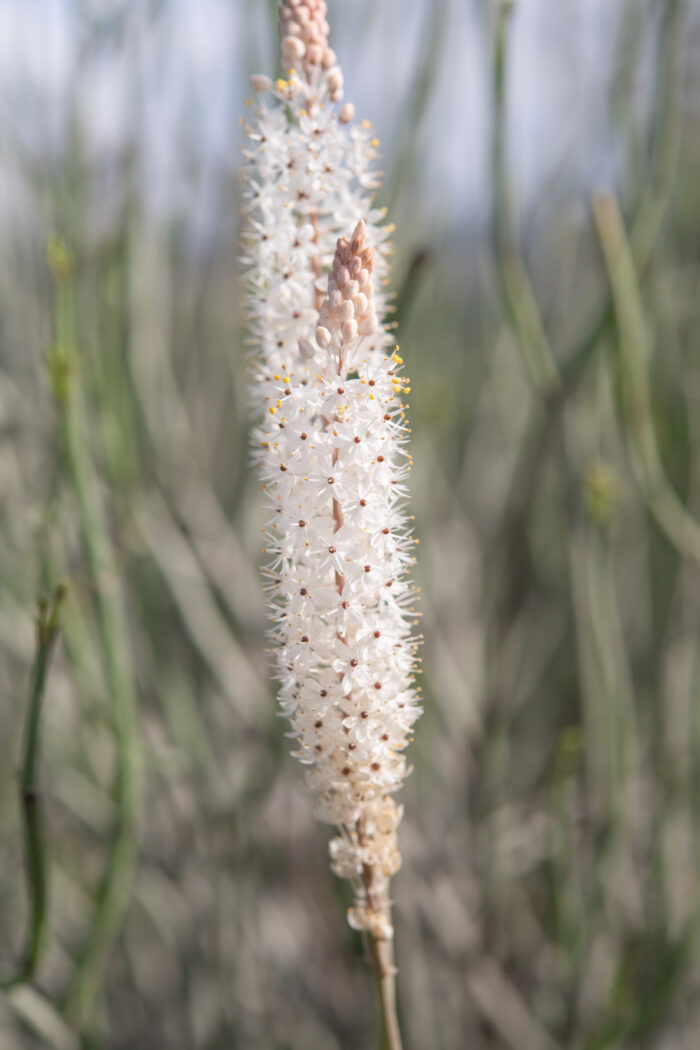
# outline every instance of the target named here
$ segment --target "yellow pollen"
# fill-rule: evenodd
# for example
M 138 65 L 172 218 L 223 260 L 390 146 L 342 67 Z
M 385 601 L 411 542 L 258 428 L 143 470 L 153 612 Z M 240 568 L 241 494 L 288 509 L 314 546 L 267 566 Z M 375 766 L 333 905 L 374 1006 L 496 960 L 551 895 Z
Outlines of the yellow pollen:
M 362 122 L 362 127 L 367 130 L 371 128 L 371 123 L 369 120 L 365 119 Z
M 270 414 L 276 414 L 277 409 L 273 406 L 272 405 L 269 409 Z
M 377 148 L 379 145 L 379 141 L 377 138 L 373 138 L 370 143 L 372 147 Z

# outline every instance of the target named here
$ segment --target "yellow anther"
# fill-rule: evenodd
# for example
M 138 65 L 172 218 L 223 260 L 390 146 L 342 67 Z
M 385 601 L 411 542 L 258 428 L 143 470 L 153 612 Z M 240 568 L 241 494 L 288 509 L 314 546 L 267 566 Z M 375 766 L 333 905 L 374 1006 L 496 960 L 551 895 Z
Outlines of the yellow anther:
M 269 409 L 269 413 L 274 415 L 275 414 L 276 414 L 277 409 L 273 406 L 272 405 Z
M 362 122 L 362 127 L 367 130 L 369 130 L 372 126 L 370 121 L 366 119 L 365 118 Z
M 379 145 L 379 139 L 375 138 L 373 139 L 372 139 L 370 144 L 373 148 L 377 148 Z

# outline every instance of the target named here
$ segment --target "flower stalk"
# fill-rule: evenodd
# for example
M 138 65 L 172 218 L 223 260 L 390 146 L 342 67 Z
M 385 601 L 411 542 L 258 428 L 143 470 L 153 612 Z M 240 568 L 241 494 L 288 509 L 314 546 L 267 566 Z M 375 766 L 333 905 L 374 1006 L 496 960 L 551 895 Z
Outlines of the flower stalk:
M 92 585 L 94 589 L 106 689 L 109 698 L 116 759 L 114 792 L 116 815 L 105 869 L 98 889 L 93 914 L 62 1004 L 62 1012 L 82 1033 L 90 1028 L 105 969 L 128 906 L 138 853 L 142 788 L 141 743 L 127 619 L 119 572 L 96 470 L 89 446 L 87 414 L 76 339 L 72 252 L 62 240 L 55 238 L 48 243 L 47 257 L 55 288 L 55 346 L 48 361 L 58 408 L 67 469 L 72 483 Z
M 255 453 L 270 513 L 266 529 L 266 588 L 270 597 L 272 646 L 280 703 L 320 819 L 339 828 L 330 845 L 331 870 L 351 883 L 355 899 L 347 917 L 351 926 L 369 938 L 379 993 L 383 1048 L 402 1050 L 396 1006 L 390 880 L 401 864 L 397 833 L 403 810 L 393 799 L 409 770 L 404 753 L 420 712 L 414 678 L 417 645 L 415 591 L 405 576 L 414 559 L 405 481 L 410 467 L 404 397 L 410 390 L 399 349 L 384 323 L 390 228 L 369 195 L 379 183 L 373 168 L 377 144 L 366 121 L 355 128 L 353 106 L 334 107 L 342 99 L 342 75 L 329 45 L 324 3 L 285 0 L 281 8 L 282 61 L 289 70 L 287 80 L 252 79 L 260 98 L 254 120 L 248 124 L 244 171 L 246 298 L 252 347 L 252 407 L 263 420 L 254 430 Z
M 56 588 L 50 601 L 39 599 L 36 620 L 36 652 L 31 674 L 28 711 L 20 783 L 20 794 L 24 836 L 25 864 L 29 913 L 24 960 L 17 974 L 0 985 L 5 990 L 32 979 L 35 974 L 46 942 L 48 922 L 48 869 L 44 822 L 43 804 L 39 784 L 41 729 L 44 696 L 50 663 L 59 634 L 61 609 L 66 595 L 66 587 L 62 584 Z

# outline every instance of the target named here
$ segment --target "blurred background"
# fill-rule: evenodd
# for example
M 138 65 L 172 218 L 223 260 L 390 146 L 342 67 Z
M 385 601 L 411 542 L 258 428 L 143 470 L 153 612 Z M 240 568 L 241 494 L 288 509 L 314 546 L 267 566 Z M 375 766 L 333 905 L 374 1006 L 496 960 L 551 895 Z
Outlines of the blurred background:
M 382 142 L 385 203 L 395 224 L 395 320 L 412 387 L 413 496 L 422 594 L 424 715 L 417 728 L 401 833 L 404 867 L 394 882 L 400 1006 L 407 1050 L 695 1050 L 700 1044 L 700 11 L 699 0 L 358 0 L 328 0 L 333 39 L 358 116 L 370 118 Z M 0 16 L 0 983 L 1 1049 L 364 1050 L 377 1044 L 374 991 L 359 939 L 345 923 L 346 889 L 327 868 L 328 828 L 314 823 L 298 765 L 290 757 L 263 658 L 265 615 L 257 574 L 263 513 L 248 464 L 246 356 L 238 279 L 240 125 L 252 72 L 276 73 L 276 4 L 268 0 L 1 0 Z M 21 800 L 18 782 L 29 715 L 37 598 L 69 582 L 39 723 L 38 779 Z M 39 657 L 51 645 L 48 605 Z

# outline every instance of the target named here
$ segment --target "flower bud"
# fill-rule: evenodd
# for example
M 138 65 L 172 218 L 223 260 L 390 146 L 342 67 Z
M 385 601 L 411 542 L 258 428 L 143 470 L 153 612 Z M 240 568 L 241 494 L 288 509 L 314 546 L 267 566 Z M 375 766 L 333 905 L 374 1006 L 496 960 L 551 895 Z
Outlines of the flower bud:
M 287 36 L 282 43 L 283 58 L 287 59 L 298 60 L 302 58 L 306 51 L 305 45 L 299 37 L 293 36 Z
M 332 339 L 330 332 L 326 327 L 319 325 L 316 330 L 315 335 L 317 344 L 321 349 L 326 350 L 330 348 Z
M 253 74 L 251 77 L 251 84 L 254 90 L 259 93 L 267 92 L 272 90 L 274 85 L 272 79 L 268 76 L 261 74 Z
M 310 341 L 304 337 L 299 337 L 298 342 L 299 352 L 304 359 L 309 360 L 313 358 L 315 354 L 315 349 Z
M 358 334 L 358 323 L 353 319 L 344 321 L 342 325 L 342 332 L 344 340 L 349 343 L 356 339 Z

